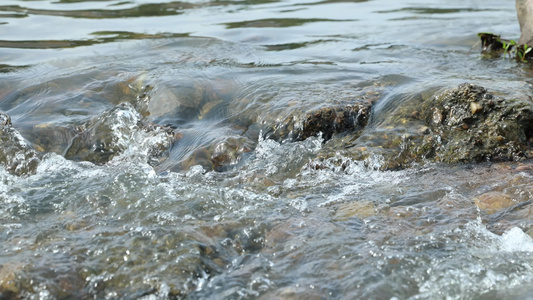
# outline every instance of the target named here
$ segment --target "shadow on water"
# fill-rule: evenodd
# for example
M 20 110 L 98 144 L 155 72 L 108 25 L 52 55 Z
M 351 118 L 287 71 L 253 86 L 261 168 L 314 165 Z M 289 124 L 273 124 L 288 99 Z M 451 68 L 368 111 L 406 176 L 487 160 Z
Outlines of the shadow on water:
M 403 8 L 395 10 L 381 10 L 376 13 L 390 13 L 405 12 L 409 12 L 417 14 L 453 14 L 467 12 L 483 12 L 498 11 L 494 9 L 484 9 L 462 8 L 439 8 L 417 7 L 409 7 L 407 8 Z
M 11 15 L 2 15 L 2 17 L 26 17 L 30 15 L 39 15 L 56 16 L 77 18 L 98 19 L 126 18 L 141 17 L 153 17 L 170 16 L 182 14 L 184 10 L 193 9 L 197 9 L 203 7 L 234 5 L 253 5 L 280 2 L 272 0 L 251 0 L 249 1 L 212 1 L 200 3 L 181 2 L 177 1 L 165 3 L 157 3 L 143 4 L 129 8 L 117 9 L 116 6 L 131 6 L 132 2 L 125 2 L 112 6 L 113 9 L 87 9 L 60 10 L 34 9 L 16 5 L 6 6 L 0 6 L 0 11 L 11 12 L 16 13 Z M 61 1 L 57 2 L 67 4 L 71 3 L 94 2 L 92 1 Z
M 121 32 L 103 31 L 101 32 L 94 32 L 90 34 L 96 37 L 95 38 L 86 40 L 50 40 L 12 41 L 0 40 L 0 47 L 7 48 L 34 49 L 48 49 L 67 48 L 71 48 L 94 45 L 115 42 L 123 40 L 132 40 L 155 39 L 162 39 L 184 37 L 190 36 L 188 33 L 178 34 L 177 33 L 171 34 L 147 34 L 128 32 Z
M 357 20 L 345 20 L 323 19 L 284 19 L 280 18 L 278 19 L 264 19 L 248 21 L 229 23 L 225 23 L 227 29 L 255 27 L 255 28 L 272 27 L 288 27 L 299 26 L 303 25 L 307 23 L 322 22 L 336 22 L 353 21 Z
M 56 16 L 77 18 L 98 19 L 121 18 L 135 17 L 166 16 L 180 14 L 182 9 L 190 9 L 196 7 L 195 5 L 185 2 L 172 2 L 174 3 L 147 4 L 143 4 L 136 7 L 124 9 L 115 9 L 111 10 L 107 9 L 77 10 L 57 10 L 35 9 L 13 5 L 14 6 L 0 6 L 0 11 L 13 12 L 21 14 L 25 17 L 29 15 L 37 15 Z

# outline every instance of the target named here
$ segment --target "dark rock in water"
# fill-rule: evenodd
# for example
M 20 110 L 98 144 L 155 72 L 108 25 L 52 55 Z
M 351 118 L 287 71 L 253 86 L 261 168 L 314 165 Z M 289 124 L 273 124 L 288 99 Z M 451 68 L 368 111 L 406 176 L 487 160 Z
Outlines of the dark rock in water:
M 0 113 L 0 141 L 2 146 L 0 149 L 0 162 L 11 174 L 20 175 L 32 173 L 35 171 L 40 161 L 37 153 L 15 128 L 12 127 L 11 120 L 7 114 Z
M 495 96 L 482 87 L 470 84 L 462 84 L 456 88 L 448 90 L 431 98 L 415 97 L 411 100 L 401 104 L 398 108 L 365 130 L 361 136 L 357 135 L 331 141 L 325 157 L 333 156 L 332 152 L 348 148 L 340 153 L 358 160 L 363 160 L 374 155 L 380 155 L 383 159 L 377 168 L 388 169 L 396 169 L 409 167 L 415 164 L 430 162 L 457 163 L 462 162 L 499 161 L 517 161 L 533 157 L 533 102 L 525 99 L 505 99 Z
M 298 114 L 294 114 L 287 117 L 275 126 L 272 133 L 267 134 L 267 137 L 276 140 L 301 141 L 313 136 L 317 136 L 320 132 L 325 140 L 329 140 L 334 134 L 348 132 L 359 132 L 366 126 L 370 113 L 371 103 L 364 101 L 345 106 L 331 107 L 326 107 Z
M 238 164 L 244 154 L 252 151 L 252 149 L 255 145 L 248 139 L 244 137 L 228 137 L 218 143 L 212 148 L 210 160 L 213 166 L 213 169 L 219 171 L 224 171 L 227 167 Z
M 463 84 L 456 88 L 445 92 L 424 104 L 421 110 L 421 118 L 429 128 L 428 137 L 423 139 L 420 147 L 406 147 L 416 155 L 422 155 L 431 160 L 448 163 L 493 160 L 520 160 L 529 157 L 531 143 L 533 119 L 533 104 L 530 100 L 512 99 L 504 99 L 493 95 L 482 87 L 469 84 Z
M 131 104 L 127 103 L 122 103 L 107 111 L 106 111 L 93 122 L 86 127 L 86 129 L 74 136 L 64 154 L 67 159 L 87 161 L 99 164 L 103 164 L 107 162 L 117 155 L 123 152 L 129 145 L 135 141 L 141 141 L 149 137 L 154 137 L 161 131 L 158 131 L 148 125 L 141 122 L 141 117 Z M 171 134 L 164 132 L 163 139 L 148 151 L 151 156 L 158 156 L 165 152 L 171 145 Z M 153 133 L 143 137 L 142 133 Z
M 58 125 L 50 123 L 43 123 L 32 126 L 31 131 L 22 131 L 21 134 L 30 141 L 35 149 L 40 152 L 53 152 L 58 154 L 62 154 L 68 146 L 72 138 L 84 128 L 70 125 Z

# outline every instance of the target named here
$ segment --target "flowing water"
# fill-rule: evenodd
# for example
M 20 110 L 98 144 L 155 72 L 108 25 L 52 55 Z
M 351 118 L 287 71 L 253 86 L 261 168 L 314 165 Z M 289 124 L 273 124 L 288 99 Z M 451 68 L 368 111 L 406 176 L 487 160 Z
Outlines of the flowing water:
M 329 145 L 320 134 L 303 140 L 274 139 L 270 127 L 291 114 L 372 97 L 375 103 L 369 129 L 414 95 L 425 95 L 466 82 L 477 84 L 505 97 L 529 92 L 532 75 L 531 66 L 508 59 L 482 58 L 476 32 L 491 32 L 518 39 L 519 29 L 513 0 L 346 0 L 247 0 L 239 1 L 99 0 L 3 0 L 0 4 L 0 110 L 8 114 L 21 142 L 34 148 L 39 159 L 33 172 L 20 171 L 29 164 L 23 156 L 15 172 L 4 166 L 0 170 L 0 298 L 45 299 L 455 299 L 524 299 L 533 294 L 533 205 L 533 169 L 528 162 L 449 165 L 429 164 L 393 171 L 382 170 L 379 154 L 360 162 L 340 155 L 323 160 L 320 155 Z M 490 197 L 511 198 L 516 205 L 495 212 L 479 210 L 475 199 Z M 89 151 L 110 146 L 91 144 L 88 139 L 109 136 L 114 150 Z M 9 151 L 5 140 L 1 150 Z

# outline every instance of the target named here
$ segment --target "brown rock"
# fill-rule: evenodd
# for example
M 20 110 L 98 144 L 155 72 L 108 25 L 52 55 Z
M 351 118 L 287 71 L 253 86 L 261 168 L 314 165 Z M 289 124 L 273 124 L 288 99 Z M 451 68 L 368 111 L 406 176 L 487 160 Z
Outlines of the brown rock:
M 335 214 L 335 221 L 345 221 L 353 217 L 362 218 L 366 218 L 372 216 L 376 214 L 376 209 L 373 203 L 368 201 L 352 201 L 346 202 L 341 204 L 338 208 Z
M 479 207 L 481 211 L 491 214 L 505 209 L 512 206 L 517 203 L 512 197 L 507 194 L 500 192 L 495 191 L 491 191 L 480 195 L 474 198 L 474 203 Z
M 0 266 L 0 296 L 5 295 L 18 294 L 20 290 L 20 287 L 17 280 L 18 275 L 23 269 L 23 265 L 16 263 L 7 263 Z

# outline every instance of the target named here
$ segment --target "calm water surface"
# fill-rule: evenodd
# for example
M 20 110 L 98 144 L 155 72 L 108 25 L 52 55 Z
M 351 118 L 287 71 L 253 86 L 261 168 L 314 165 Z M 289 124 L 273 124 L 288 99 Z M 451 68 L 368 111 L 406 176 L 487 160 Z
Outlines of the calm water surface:
M 0 298 L 47 299 L 524 299 L 533 294 L 533 209 L 533 172 L 529 162 L 449 166 L 428 164 L 399 171 L 380 171 L 380 156 L 359 162 L 340 156 L 322 162 L 319 170 L 310 167 L 328 145 L 318 136 L 295 142 L 270 139 L 269 128 L 294 113 L 349 102 L 372 95 L 376 97 L 371 126 L 415 95 L 425 95 L 466 82 L 482 85 L 502 97 L 530 93 L 531 66 L 506 59 L 481 58 L 476 32 L 494 32 L 515 40 L 520 35 L 513 0 L 413 1 L 402 0 L 302 1 L 295 0 L 195 1 L 163 1 L 3 0 L 0 4 L 0 110 L 10 115 L 14 128 L 43 156 L 35 172 L 18 176 L 0 168 Z M 105 133 L 124 151 L 89 162 L 74 150 L 84 146 L 83 130 L 109 120 Z M 473 199 L 487 193 L 505 193 L 522 205 L 490 215 L 477 209 Z M 151 160 L 151 149 L 164 142 L 163 129 L 143 130 L 146 124 L 172 131 L 176 139 L 158 162 Z M 220 152 L 226 164 L 214 165 L 208 156 Z

